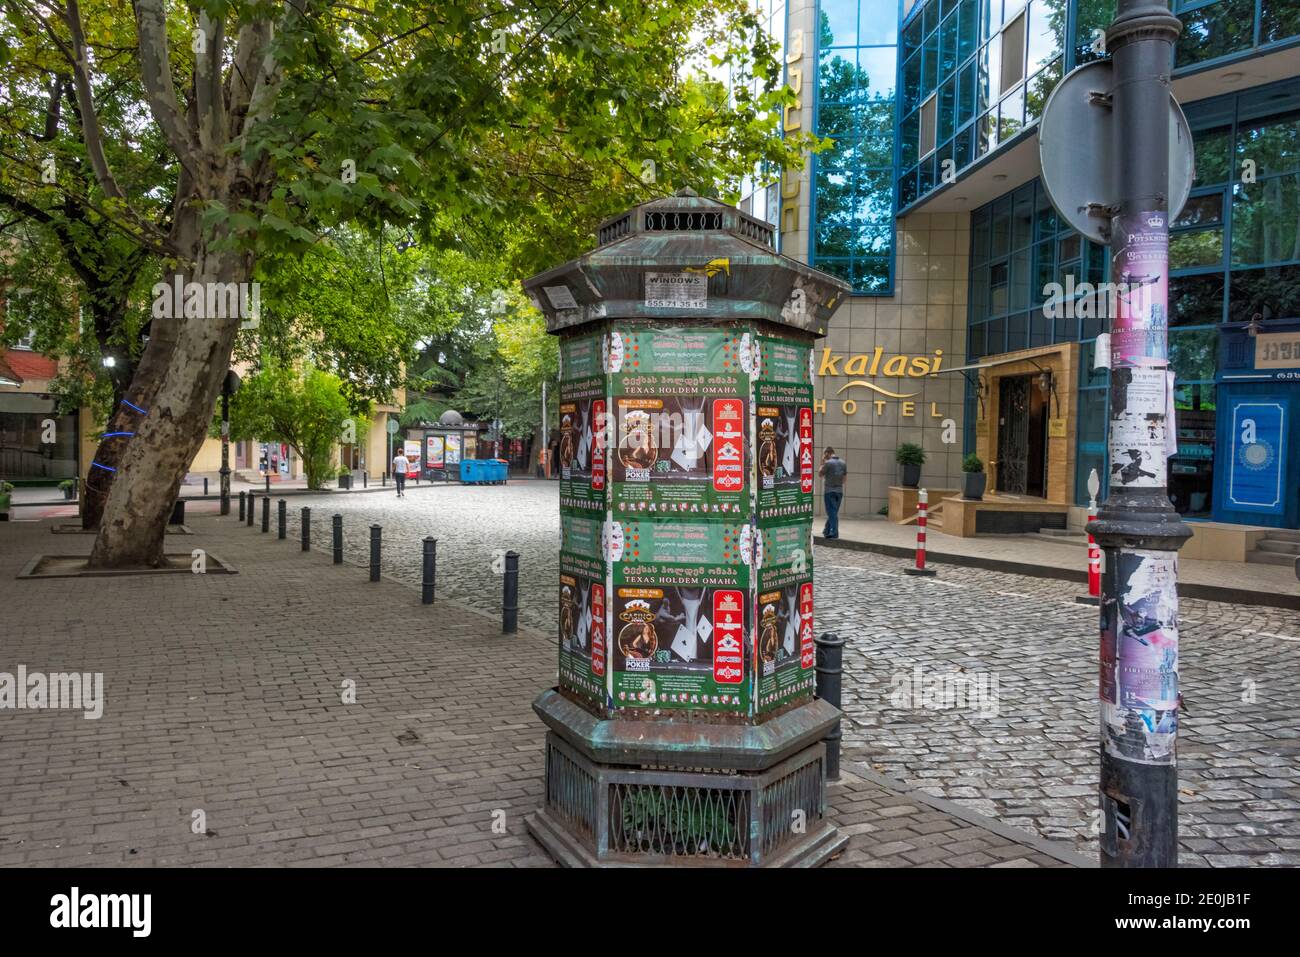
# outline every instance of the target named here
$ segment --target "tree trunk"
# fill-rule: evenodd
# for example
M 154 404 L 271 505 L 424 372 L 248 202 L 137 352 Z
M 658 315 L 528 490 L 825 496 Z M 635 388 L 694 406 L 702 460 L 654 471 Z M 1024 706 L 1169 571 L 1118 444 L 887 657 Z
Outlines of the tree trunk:
M 123 432 L 134 432 L 140 415 L 123 402 L 124 399 L 141 408 L 149 408 L 170 358 L 170 350 L 161 342 L 148 363 L 132 364 L 129 348 L 111 348 L 106 336 L 123 325 L 127 304 L 124 298 L 111 309 L 96 318 L 96 329 L 106 330 L 100 345 L 102 354 L 114 356 L 115 364 L 110 372 L 113 394 L 113 405 L 104 429 L 107 437 L 101 439 L 91 460 L 93 464 L 88 464 L 81 502 L 81 520 L 83 530 L 97 530 L 113 479 L 130 436 L 111 434 Z
M 136 568 L 165 566 L 164 547 L 166 524 L 186 472 L 205 437 L 227 368 L 241 319 L 237 315 L 226 318 L 154 317 L 151 336 L 132 386 L 132 400 L 145 414 L 128 409 L 134 421 L 134 434 L 123 442 L 89 564 L 90 568 Z M 197 268 L 183 279 L 208 289 L 207 283 L 245 281 L 251 272 L 250 258 L 236 253 L 205 252 L 196 255 Z

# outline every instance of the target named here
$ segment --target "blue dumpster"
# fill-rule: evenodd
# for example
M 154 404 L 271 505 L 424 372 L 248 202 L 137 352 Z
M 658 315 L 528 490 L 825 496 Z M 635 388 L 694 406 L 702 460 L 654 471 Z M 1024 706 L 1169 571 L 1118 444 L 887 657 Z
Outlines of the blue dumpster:
M 506 482 L 508 463 L 504 460 L 493 459 L 489 460 L 463 460 L 460 464 L 460 479 L 463 483 L 472 484 L 502 484 Z

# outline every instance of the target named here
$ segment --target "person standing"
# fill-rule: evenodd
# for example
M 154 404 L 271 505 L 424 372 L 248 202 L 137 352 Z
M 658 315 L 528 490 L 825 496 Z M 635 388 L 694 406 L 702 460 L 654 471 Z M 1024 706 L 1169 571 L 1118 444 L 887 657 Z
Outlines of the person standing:
M 823 461 L 818 474 L 824 479 L 823 495 L 826 512 L 826 521 L 822 536 L 827 539 L 838 539 L 838 512 L 842 503 L 844 479 L 847 473 L 846 463 L 836 454 L 833 448 L 828 446 L 824 452 Z
M 410 465 L 410 460 L 406 457 L 402 448 L 398 448 L 397 452 L 392 461 L 392 466 L 397 492 L 397 497 L 404 497 L 404 492 L 405 484 Z

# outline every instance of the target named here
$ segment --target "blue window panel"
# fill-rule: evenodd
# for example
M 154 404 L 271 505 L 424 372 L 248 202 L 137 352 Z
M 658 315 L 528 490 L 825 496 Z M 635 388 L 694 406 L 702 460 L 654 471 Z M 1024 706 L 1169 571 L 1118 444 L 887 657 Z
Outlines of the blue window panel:
M 821 0 L 819 5 L 821 29 L 821 47 L 855 47 L 858 43 L 857 23 L 858 19 L 858 0 Z
M 1249 50 L 1253 46 L 1255 27 L 1255 0 L 1216 0 L 1215 3 L 1182 12 L 1179 16 L 1184 26 L 1176 42 L 1175 64 L 1179 67 L 1202 63 Z

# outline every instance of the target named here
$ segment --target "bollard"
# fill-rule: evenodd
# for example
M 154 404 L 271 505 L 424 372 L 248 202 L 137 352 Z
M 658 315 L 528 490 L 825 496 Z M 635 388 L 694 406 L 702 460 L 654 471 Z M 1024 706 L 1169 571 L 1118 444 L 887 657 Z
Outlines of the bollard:
M 422 604 L 433 604 L 435 597 L 436 569 L 436 548 L 437 540 L 433 537 L 424 537 L 423 543 Z
M 512 551 L 507 551 L 505 558 L 504 587 L 503 596 L 503 634 L 511 634 L 517 632 L 518 606 L 518 591 L 519 553 Z
M 245 521 L 245 492 L 241 491 L 239 494 L 239 506 L 238 519 L 241 523 Z
M 269 472 L 265 475 L 265 490 L 268 495 L 271 488 L 271 480 Z
M 388 472 L 386 470 L 382 472 L 381 481 L 381 486 L 386 487 L 387 483 Z
M 1097 512 L 1095 504 L 1090 507 L 1087 522 L 1087 540 L 1088 592 L 1087 596 L 1076 596 L 1076 602 L 1091 605 L 1098 605 L 1100 601 L 1100 590 L 1101 574 L 1100 570 L 1101 554 L 1093 533 L 1093 526 Z
M 381 526 L 373 523 L 370 527 L 370 582 L 380 582 Z
M 246 523 L 248 527 L 252 527 L 254 521 L 255 505 L 255 498 L 252 492 L 248 492 Z
M 816 647 L 816 697 L 823 699 L 838 709 L 841 705 L 842 667 L 842 653 L 844 642 L 833 633 L 825 633 L 813 641 Z M 826 780 L 831 781 L 839 780 L 840 749 L 842 734 L 841 722 L 837 721 L 824 740 L 826 748 Z
M 205 498 L 209 493 L 209 481 L 208 477 L 204 477 L 203 481 L 204 483 L 204 494 Z
M 332 540 L 333 564 L 341 564 L 343 561 L 343 519 L 341 514 L 336 513 L 332 517 Z
M 270 504 L 269 496 L 264 496 L 262 500 L 261 529 L 263 533 L 269 532 Z
M 926 533 L 928 506 L 928 491 L 922 487 L 918 493 L 917 535 L 914 567 L 904 568 L 907 574 L 919 576 L 935 576 L 935 570 L 926 568 Z
M 277 537 L 282 540 L 286 538 L 287 524 L 286 501 L 283 499 L 279 499 L 277 509 Z
M 363 485 L 363 489 L 368 488 L 368 471 L 363 469 L 362 471 Z
M 311 509 L 308 507 L 302 507 L 301 512 L 301 550 L 305 552 L 310 551 L 310 523 Z

